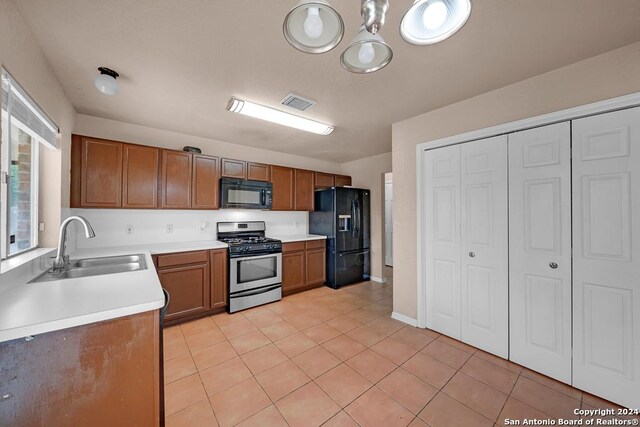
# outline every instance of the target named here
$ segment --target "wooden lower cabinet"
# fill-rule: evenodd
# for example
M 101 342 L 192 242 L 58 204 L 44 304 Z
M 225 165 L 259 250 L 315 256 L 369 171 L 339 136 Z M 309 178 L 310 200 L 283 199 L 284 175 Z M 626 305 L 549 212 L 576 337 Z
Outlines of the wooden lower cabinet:
M 160 426 L 159 339 L 160 330 L 159 309 L 138 314 L 37 335 L 28 341 L 23 338 L 0 343 L 0 395 L 3 399 L 0 404 L 0 426 L 44 426 L 50 427 L 75 426 Z
M 302 250 L 284 251 L 284 246 L 287 244 L 283 244 L 282 265 L 282 290 L 284 295 L 285 295 L 306 289 L 305 257 L 304 246 Z
M 282 289 L 283 295 L 287 295 L 298 292 L 321 286 L 325 283 L 326 277 L 326 265 L 325 240 L 315 240 L 315 241 L 283 243 L 282 268 Z
M 190 320 L 224 308 L 227 304 L 227 253 L 225 249 L 173 253 L 154 256 L 154 261 L 161 284 L 170 294 L 170 301 L 164 322 L 171 324 L 186 320 Z
M 228 271 L 227 266 L 228 262 L 227 257 L 227 250 L 210 250 L 210 267 L 211 271 L 210 294 L 211 299 L 210 304 L 210 309 L 217 309 L 226 307 L 228 298 L 227 285 Z

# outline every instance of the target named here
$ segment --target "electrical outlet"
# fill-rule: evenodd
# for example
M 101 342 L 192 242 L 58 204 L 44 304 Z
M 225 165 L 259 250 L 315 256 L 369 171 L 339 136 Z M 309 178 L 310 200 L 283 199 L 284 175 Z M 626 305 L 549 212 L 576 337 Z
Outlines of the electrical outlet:
M 128 235 L 132 235 L 134 232 L 134 226 L 132 225 L 126 225 L 126 234 Z
M 173 224 L 167 224 L 166 228 L 166 232 L 169 233 L 173 233 Z
M 45 224 L 46 223 L 42 222 L 40 223 L 39 224 L 39 232 L 44 232 L 45 230 Z

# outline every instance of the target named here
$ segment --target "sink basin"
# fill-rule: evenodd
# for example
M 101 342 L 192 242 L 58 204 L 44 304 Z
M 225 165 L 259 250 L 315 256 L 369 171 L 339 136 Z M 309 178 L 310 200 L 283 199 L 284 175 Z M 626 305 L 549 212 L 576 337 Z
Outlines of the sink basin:
M 107 257 L 93 258 L 80 259 L 71 261 L 71 268 L 82 267 L 89 267 L 124 264 L 137 263 L 141 263 L 145 264 L 145 260 L 144 255 L 140 254 L 134 255 L 128 255 Z
M 28 283 L 47 282 L 75 278 L 87 277 L 127 272 L 142 270 L 147 269 L 146 261 L 143 254 L 137 254 L 133 255 L 128 255 L 108 257 L 91 258 L 72 260 L 68 268 L 60 272 L 48 270 L 32 280 Z

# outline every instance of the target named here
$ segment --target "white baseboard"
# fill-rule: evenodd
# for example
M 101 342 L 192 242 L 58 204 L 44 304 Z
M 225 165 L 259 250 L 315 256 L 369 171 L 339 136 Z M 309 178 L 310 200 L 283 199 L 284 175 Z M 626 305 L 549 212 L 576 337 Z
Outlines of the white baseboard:
M 413 318 L 400 314 L 396 312 L 392 312 L 391 318 L 400 321 L 414 327 L 417 327 L 417 320 Z
M 387 280 L 381 277 L 374 276 L 370 276 L 369 280 L 380 283 L 386 283 L 387 281 Z

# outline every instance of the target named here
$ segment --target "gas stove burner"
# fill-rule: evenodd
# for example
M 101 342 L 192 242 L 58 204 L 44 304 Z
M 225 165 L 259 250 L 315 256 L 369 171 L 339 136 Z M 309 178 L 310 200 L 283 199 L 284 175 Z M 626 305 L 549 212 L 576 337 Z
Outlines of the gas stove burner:
M 265 237 L 265 222 L 253 221 L 255 222 L 221 223 L 217 223 L 218 236 L 218 240 L 228 244 L 230 257 L 255 256 L 264 254 L 277 253 L 282 252 L 282 245 L 280 241 L 272 238 Z

